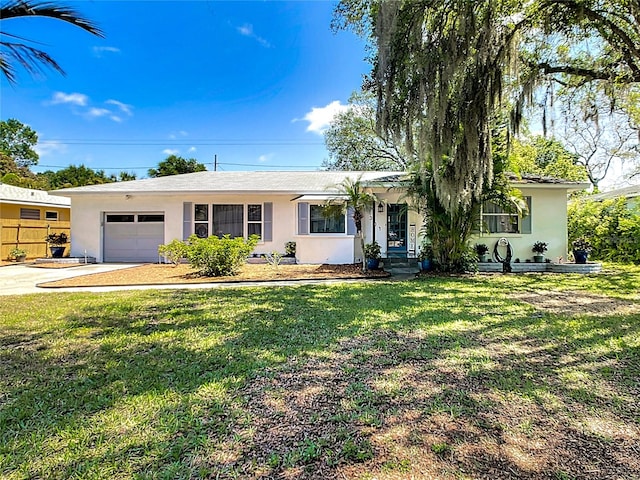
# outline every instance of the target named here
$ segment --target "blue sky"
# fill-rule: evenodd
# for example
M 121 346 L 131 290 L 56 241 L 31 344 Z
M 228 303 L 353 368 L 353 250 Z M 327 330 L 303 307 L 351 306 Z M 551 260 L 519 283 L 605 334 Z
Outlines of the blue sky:
M 95 0 L 67 3 L 98 24 L 105 34 L 103 40 L 71 25 L 46 19 L 6 20 L 2 26 L 5 30 L 37 41 L 67 72 L 66 78 L 53 71 L 34 79 L 21 70 L 16 87 L 1 78 L 0 118 L 15 118 L 32 127 L 39 135 L 40 162 L 34 171 L 55 170 L 72 164 L 104 169 L 106 173 L 135 172 L 139 179 L 171 153 L 199 160 L 211 170 L 215 154 L 221 170 L 313 170 L 328 156 L 321 133 L 334 113 L 345 105 L 351 93 L 360 87 L 362 76 L 370 71 L 363 41 L 348 31 L 334 34 L 329 28 L 335 1 L 129 1 Z

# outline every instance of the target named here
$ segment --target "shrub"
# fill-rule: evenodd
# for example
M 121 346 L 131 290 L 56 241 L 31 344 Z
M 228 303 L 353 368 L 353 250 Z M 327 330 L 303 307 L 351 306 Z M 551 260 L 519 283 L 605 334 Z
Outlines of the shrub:
M 296 253 L 296 242 L 294 241 L 290 241 L 285 243 L 285 253 L 287 256 L 294 257 Z
M 571 243 L 581 238 L 592 245 L 591 259 L 640 264 L 640 206 L 629 207 L 625 198 L 600 201 L 587 200 L 573 201 L 568 208 L 568 227 L 569 239 Z
M 232 238 L 227 234 L 221 238 L 214 236 L 206 238 L 200 238 L 192 234 L 189 238 L 189 244 L 186 251 L 187 258 L 191 266 L 204 276 L 222 276 L 235 275 L 258 243 L 259 238 L 256 234 L 251 236 L 245 241 L 242 237 Z
M 182 258 L 186 258 L 188 246 L 182 241 L 175 239 L 168 244 L 158 246 L 158 253 L 163 256 L 167 258 L 170 262 L 176 266 L 181 262 Z

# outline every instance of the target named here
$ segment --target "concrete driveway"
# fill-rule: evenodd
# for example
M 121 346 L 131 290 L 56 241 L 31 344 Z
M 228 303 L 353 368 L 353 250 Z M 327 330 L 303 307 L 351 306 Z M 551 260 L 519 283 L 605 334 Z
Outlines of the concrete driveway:
M 55 289 L 40 288 L 35 285 L 45 282 L 53 281 L 87 274 L 105 272 L 135 266 L 131 264 L 92 264 L 75 267 L 58 269 L 37 268 L 35 267 L 22 264 L 18 265 L 11 265 L 0 267 L 0 295 L 12 295 L 32 293 L 56 292 L 61 290 Z

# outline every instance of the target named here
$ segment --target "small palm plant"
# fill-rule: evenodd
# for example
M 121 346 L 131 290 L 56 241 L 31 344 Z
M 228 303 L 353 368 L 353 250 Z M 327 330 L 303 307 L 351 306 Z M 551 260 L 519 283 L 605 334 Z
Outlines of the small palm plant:
M 365 253 L 365 245 L 364 236 L 362 230 L 362 220 L 367 209 L 377 201 L 377 197 L 373 193 L 366 191 L 362 183 L 362 175 L 356 179 L 347 178 L 341 183 L 336 186 L 338 195 L 346 197 L 346 199 L 334 199 L 328 200 L 327 205 L 330 209 L 338 208 L 342 211 L 351 209 L 356 229 L 356 234 L 360 239 L 361 252 Z M 362 255 L 362 267 L 363 271 L 367 271 L 366 255 Z

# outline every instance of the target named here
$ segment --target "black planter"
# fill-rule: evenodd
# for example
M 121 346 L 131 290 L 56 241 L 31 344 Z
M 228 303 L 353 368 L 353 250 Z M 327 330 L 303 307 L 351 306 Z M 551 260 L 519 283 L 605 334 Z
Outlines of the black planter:
M 574 250 L 573 252 L 576 264 L 587 264 L 588 252 L 584 250 Z
M 62 258 L 66 247 L 62 246 L 51 246 L 49 247 L 51 254 L 52 258 Z

